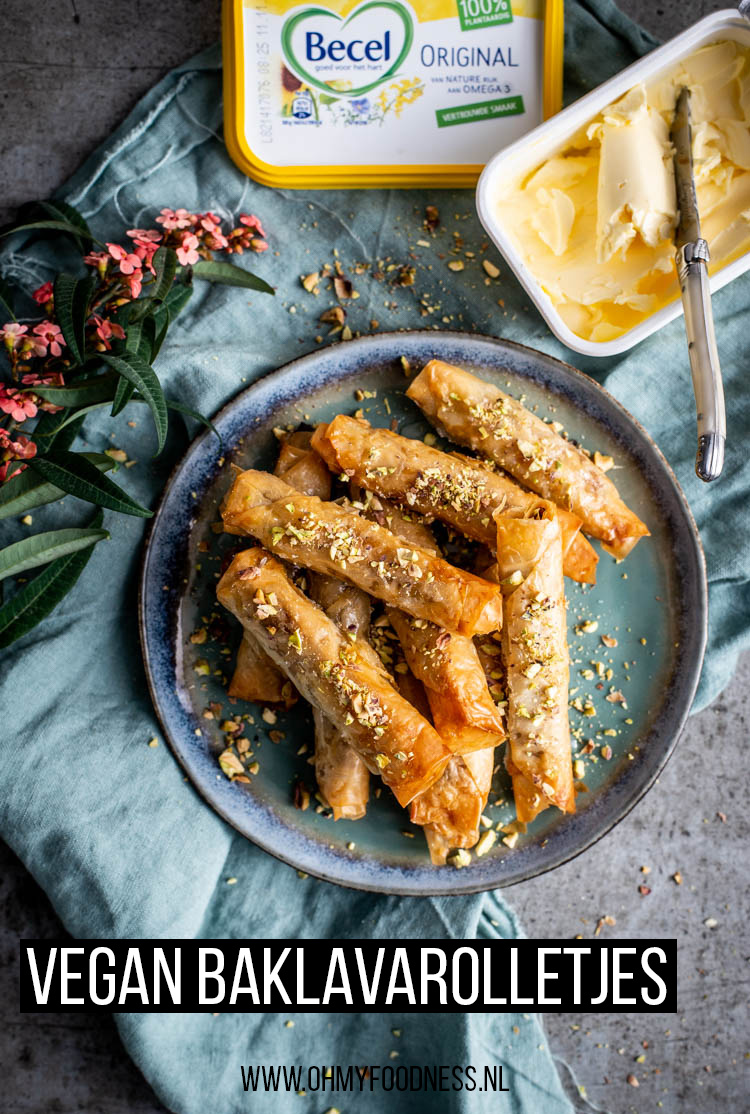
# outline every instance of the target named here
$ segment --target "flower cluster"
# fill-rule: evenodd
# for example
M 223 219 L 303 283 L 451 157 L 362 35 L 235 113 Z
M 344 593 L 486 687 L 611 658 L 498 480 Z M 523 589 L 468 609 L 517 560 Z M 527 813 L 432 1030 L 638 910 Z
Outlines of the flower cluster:
M 0 483 L 11 478 L 23 470 L 26 465 L 18 462 L 28 460 L 36 455 L 37 448 L 35 443 L 25 434 L 17 434 L 14 439 L 5 428 L 0 427 Z
M 83 256 L 83 262 L 94 270 L 96 281 L 85 326 L 87 352 L 105 352 L 127 336 L 117 317 L 119 308 L 138 297 L 155 275 L 154 256 L 160 247 L 173 248 L 180 266 L 189 267 L 219 251 L 241 254 L 245 251 L 264 252 L 269 247 L 259 218 L 250 214 L 240 214 L 238 226 L 224 232 L 219 218 L 212 212 L 200 213 L 164 208 L 155 219 L 158 228 L 133 228 L 126 231 L 127 243 L 109 242 Z M 0 484 L 25 468 L 24 462 L 36 454 L 36 446 L 27 433 L 17 432 L 16 427 L 38 416 L 39 411 L 54 412 L 62 408 L 42 398 L 34 388 L 65 386 L 65 375 L 70 365 L 65 338 L 55 318 L 54 283 L 45 281 L 31 296 L 46 317 L 34 325 L 12 321 L 0 326 L 0 341 L 10 364 L 11 382 L 0 381 Z

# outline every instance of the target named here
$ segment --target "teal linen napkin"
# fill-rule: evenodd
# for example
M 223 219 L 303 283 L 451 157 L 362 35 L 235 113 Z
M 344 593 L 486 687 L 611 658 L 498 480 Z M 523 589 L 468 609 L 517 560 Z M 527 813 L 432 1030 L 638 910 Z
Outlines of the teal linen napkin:
M 346 891 L 296 874 L 235 834 L 199 800 L 165 746 L 147 747 L 157 728 L 147 693 L 137 637 L 136 590 L 144 523 L 108 515 L 113 541 L 98 546 L 76 589 L 40 628 L 3 654 L 0 664 L 0 702 L 4 718 L 0 831 L 47 892 L 67 929 L 76 937 L 466 938 L 521 935 L 514 914 L 497 894 L 457 899 L 398 899 Z M 407 263 L 427 203 L 440 207 L 444 245 L 459 231 L 469 251 L 484 242 L 470 191 L 298 192 L 263 188 L 245 179 L 229 160 L 221 138 L 220 54 L 214 47 L 167 75 L 62 191 L 103 238 L 121 239 L 124 229 L 151 224 L 161 206 L 209 209 L 227 217 L 254 210 L 266 226 L 272 249 L 251 266 L 279 289 L 275 298 L 203 284 L 173 329 L 156 365 L 170 395 L 210 413 L 254 378 L 314 347 L 318 315 L 328 303 L 301 290 L 298 276 L 315 270 L 337 250 L 344 264 L 378 258 Z M 166 1105 L 183 1114 L 312 1110 L 427 1112 L 474 1114 L 501 1107 L 511 1114 L 562 1114 L 570 1110 L 537 1019 L 518 1015 L 297 1016 L 287 1029 L 287 1016 L 205 1015 L 118 1016 L 125 1046 Z M 750 423 L 742 376 L 746 343 L 741 324 L 750 291 L 750 275 L 716 296 L 715 311 L 731 421 L 726 477 L 709 491 L 693 476 L 694 414 L 682 321 L 677 321 L 630 354 L 609 363 L 575 360 L 604 382 L 653 433 L 677 472 L 704 533 L 711 579 L 711 639 L 698 705 L 709 701 L 726 682 L 750 629 L 748 529 L 743 513 L 750 487 L 750 462 L 740 443 Z M 486 285 L 479 266 L 456 277 L 426 251 L 414 287 L 394 290 L 363 274 L 348 321 L 353 329 L 444 326 L 504 336 L 571 358 L 552 336 L 502 262 L 502 282 Z M 239 1064 L 385 1064 L 394 1050 L 400 1064 L 504 1064 L 510 1095 L 489 1099 L 476 1092 L 339 1096 L 244 1095 Z M 566 4 L 566 97 L 571 100 L 655 45 L 607 0 Z M 125 479 L 134 497 L 153 504 L 188 440 L 176 419 L 165 454 L 155 463 L 150 423 L 139 410 L 121 417 L 113 439 L 138 462 Z M 37 242 L 23 254 L 8 248 L 0 258 L 2 272 L 32 288 L 51 275 L 52 248 Z M 93 414 L 84 428 L 88 448 L 105 449 L 113 425 Z M 33 515 L 50 528 L 61 518 L 54 505 Z

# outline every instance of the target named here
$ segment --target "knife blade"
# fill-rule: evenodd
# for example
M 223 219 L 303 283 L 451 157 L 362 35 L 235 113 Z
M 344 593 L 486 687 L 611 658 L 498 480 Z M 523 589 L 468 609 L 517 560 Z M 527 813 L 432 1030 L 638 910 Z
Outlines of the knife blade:
M 697 414 L 698 448 L 695 467 L 698 477 L 707 483 L 718 478 L 723 468 L 726 433 L 726 422 L 723 387 L 711 305 L 708 270 L 709 248 L 701 233 L 693 167 L 690 103 L 690 90 L 683 86 L 678 96 L 670 137 L 674 150 L 674 171 L 679 220 L 675 231 L 676 267 L 680 285 Z

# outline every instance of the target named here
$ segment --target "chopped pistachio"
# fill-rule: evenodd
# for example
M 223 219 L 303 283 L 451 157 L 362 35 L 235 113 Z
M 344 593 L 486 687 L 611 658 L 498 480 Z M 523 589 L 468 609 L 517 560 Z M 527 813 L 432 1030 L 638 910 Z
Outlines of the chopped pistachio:
M 520 570 L 516 570 L 511 575 L 504 579 L 502 583 L 509 586 L 517 586 L 522 582 L 523 576 Z
M 464 849 L 453 849 L 447 856 L 446 862 L 458 870 L 471 864 L 471 855 Z
M 582 634 L 594 633 L 598 628 L 598 621 L 594 620 L 587 620 L 575 627 L 575 633 L 579 635 Z
M 219 756 L 219 765 L 226 776 L 231 780 L 236 776 L 244 772 L 244 768 L 242 763 L 238 756 L 233 753 L 228 747 Z

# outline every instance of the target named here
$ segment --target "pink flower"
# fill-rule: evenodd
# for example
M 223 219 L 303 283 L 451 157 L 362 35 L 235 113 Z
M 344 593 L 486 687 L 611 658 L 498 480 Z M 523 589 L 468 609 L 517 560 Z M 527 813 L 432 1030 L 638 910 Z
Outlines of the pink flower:
M 53 286 L 52 282 L 46 282 L 36 290 L 33 292 L 32 296 L 36 303 L 40 305 L 44 305 L 53 299 Z
M 184 266 L 196 263 L 200 257 L 198 252 L 199 242 L 198 238 L 192 233 L 184 233 L 181 246 L 176 249 L 177 256 L 180 263 Z
M 5 460 L 14 459 L 29 459 L 35 456 L 37 451 L 37 446 L 29 437 L 21 433 L 17 434 L 15 441 L 10 435 L 7 430 L 0 428 L 0 452 Z
M 122 326 L 105 318 L 95 315 L 90 319 L 96 326 L 95 330 L 97 335 L 103 343 L 105 350 L 111 349 L 111 338 L 121 339 L 125 339 L 125 333 Z
M 22 422 L 29 418 L 35 417 L 37 413 L 37 406 L 31 397 L 13 388 L 0 383 L 0 410 L 4 413 L 10 415 L 15 422 Z
M 37 449 L 36 444 L 23 434 L 18 434 L 16 440 L 12 440 L 8 433 L 5 429 L 0 428 L 0 452 L 3 462 L 0 466 L 0 483 L 12 478 L 24 469 L 25 465 L 15 466 L 14 461 L 29 459 L 36 455 Z
M 165 207 L 156 218 L 156 222 L 161 224 L 167 231 L 191 227 L 196 222 L 196 215 L 188 213 L 185 209 L 172 210 Z
M 110 256 L 119 263 L 120 272 L 125 275 L 129 275 L 141 267 L 141 261 L 137 254 L 127 252 L 124 248 L 117 244 L 107 242 L 107 246 Z
M 126 235 L 132 239 L 137 243 L 153 243 L 157 244 L 161 242 L 163 235 L 156 230 L 132 229 L 126 232 Z
M 257 216 L 250 214 L 241 214 L 239 218 L 241 224 L 254 230 L 265 240 L 266 235 L 259 219 Z
M 135 248 L 135 253 L 141 263 L 141 267 L 145 263 L 146 268 L 153 274 L 155 274 L 153 263 L 153 257 L 159 245 L 152 242 L 137 242 Z
M 130 274 L 125 275 L 123 282 L 129 289 L 132 298 L 138 298 L 141 292 L 143 276 L 143 272 L 139 269 Z
M 213 251 L 225 250 L 228 246 L 229 241 L 226 236 L 222 232 L 219 219 L 214 214 L 209 212 L 199 217 L 199 227 L 198 231 L 202 230 L 206 233 L 205 242 L 209 249 Z
M 35 338 L 33 342 L 35 352 L 39 356 L 47 355 L 47 347 L 51 356 L 59 356 L 63 353 L 61 347 L 66 344 L 59 326 L 49 321 L 44 321 L 34 327 Z
M 0 329 L 0 334 L 9 353 L 22 346 L 22 339 L 28 331 L 28 327 L 17 322 L 9 322 Z
M 40 386 L 65 387 L 63 372 L 53 372 L 45 371 L 40 374 L 35 372 L 24 375 L 21 380 L 24 385 L 29 387 Z M 35 393 L 28 395 L 38 408 L 49 413 L 56 413 L 64 408 L 49 402 L 43 399 Z
M 105 277 L 110 261 L 110 256 L 104 252 L 92 252 L 83 257 L 83 262 L 89 265 L 96 267 L 101 277 Z
M 44 371 L 40 373 L 36 372 L 28 373 L 22 377 L 22 383 L 27 386 L 46 386 L 65 387 L 63 372 L 54 372 Z

